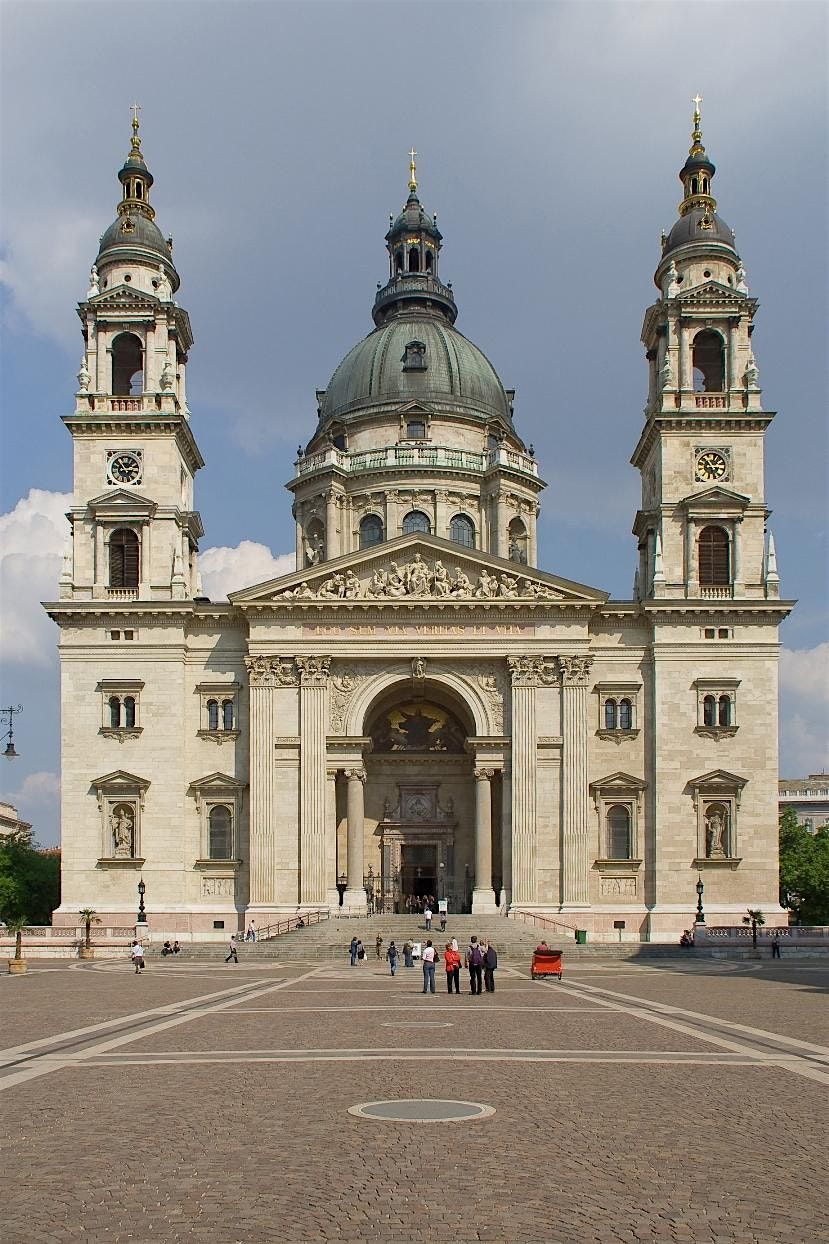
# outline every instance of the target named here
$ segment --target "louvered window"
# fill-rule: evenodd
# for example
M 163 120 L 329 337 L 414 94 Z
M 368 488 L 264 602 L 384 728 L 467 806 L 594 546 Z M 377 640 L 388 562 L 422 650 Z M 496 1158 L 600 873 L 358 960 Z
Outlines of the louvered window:
M 728 532 L 717 526 L 707 526 L 699 534 L 699 581 L 701 585 L 728 585 L 730 581 L 730 567 Z
M 109 544 L 110 572 L 109 586 L 113 588 L 137 588 L 139 583 L 139 542 L 136 533 L 129 529 L 118 529 L 112 533 Z

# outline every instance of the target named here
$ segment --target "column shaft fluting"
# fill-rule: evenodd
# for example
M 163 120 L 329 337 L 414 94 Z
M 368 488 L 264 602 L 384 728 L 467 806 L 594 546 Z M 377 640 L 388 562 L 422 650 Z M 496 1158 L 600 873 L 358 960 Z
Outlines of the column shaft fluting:
M 272 905 L 276 903 L 276 805 L 274 751 L 275 723 L 275 689 L 268 685 L 257 685 L 253 680 L 250 689 L 250 832 L 249 846 L 250 862 L 250 901 L 252 905 Z
M 475 878 L 473 897 L 473 912 L 484 910 L 494 910 L 494 891 L 492 885 L 492 778 L 495 772 L 490 769 L 476 769 Z
M 327 658 L 298 658 L 302 669 L 300 697 L 300 811 L 301 815 L 300 880 L 300 902 L 322 906 L 326 900 L 326 740 L 327 704 Z M 324 672 L 320 666 L 320 660 L 326 662 Z
M 590 662 L 588 658 L 561 658 L 562 682 L 562 727 L 563 743 L 562 786 L 562 900 L 564 904 L 589 905 L 589 825 L 587 765 L 588 749 L 587 708 L 587 672 Z
M 536 747 L 535 686 L 514 682 L 512 694 L 512 904 L 518 906 L 536 901 L 536 872 L 535 849 L 536 814 Z
M 352 904 L 355 898 L 365 902 L 364 875 L 364 787 L 365 775 L 362 770 L 350 770 L 346 772 L 347 780 L 347 889 L 346 898 L 352 896 Z

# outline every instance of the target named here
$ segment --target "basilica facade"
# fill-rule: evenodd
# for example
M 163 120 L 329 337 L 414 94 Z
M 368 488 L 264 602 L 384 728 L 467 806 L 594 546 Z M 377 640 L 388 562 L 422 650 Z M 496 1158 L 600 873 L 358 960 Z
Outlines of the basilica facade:
M 764 410 L 750 338 L 756 309 L 731 230 L 718 214 L 697 110 L 677 221 L 663 242 L 643 331 L 649 394 L 632 462 L 642 476 L 642 504 L 632 523 L 639 564 L 632 598 L 625 601 L 538 567 L 536 529 L 545 481 L 513 423 L 513 399 L 484 354 L 457 330 L 455 293 L 440 275 L 443 237 L 420 199 L 414 163 L 406 202 L 385 236 L 389 275 L 373 299 L 373 329 L 346 355 L 322 392 L 289 481 L 296 528 L 296 572 L 212 602 L 200 587 L 195 477 L 202 464 L 184 384 L 193 338 L 169 241 L 158 228 L 136 120 L 116 218 L 103 235 L 80 314 L 84 346 L 74 410 L 63 418 L 74 445 L 73 501 L 58 600 L 46 606 L 60 629 L 62 692 L 62 902 L 54 921 L 74 924 L 80 907 L 92 906 L 107 923 L 131 923 L 143 879 L 151 928 L 182 938 L 212 936 L 301 911 L 405 910 L 428 896 L 447 899 L 450 911 L 540 913 L 599 938 L 673 940 L 692 921 L 701 879 L 709 923 L 736 923 L 750 906 L 783 924 L 777 890 L 777 628 L 792 604 L 782 600 L 764 496 L 763 439 L 773 414 Z

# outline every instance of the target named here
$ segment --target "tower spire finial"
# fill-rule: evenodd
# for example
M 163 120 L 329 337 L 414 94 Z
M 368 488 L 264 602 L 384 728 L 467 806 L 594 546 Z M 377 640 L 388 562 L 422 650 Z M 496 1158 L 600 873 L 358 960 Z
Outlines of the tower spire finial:
M 416 163 L 417 151 L 412 147 L 409 153 L 410 163 L 409 190 L 414 194 L 417 190 Z
M 702 144 L 701 125 L 701 117 L 700 106 L 702 102 L 702 98 L 698 93 L 691 101 L 694 105 L 692 143 L 690 149 L 690 155 L 704 153 L 704 148 Z
M 133 132 L 131 142 L 131 148 L 133 153 L 140 153 L 141 140 L 139 134 L 139 128 L 140 124 L 138 114 L 142 107 L 136 102 L 131 105 L 131 110 L 133 114 L 131 123 Z

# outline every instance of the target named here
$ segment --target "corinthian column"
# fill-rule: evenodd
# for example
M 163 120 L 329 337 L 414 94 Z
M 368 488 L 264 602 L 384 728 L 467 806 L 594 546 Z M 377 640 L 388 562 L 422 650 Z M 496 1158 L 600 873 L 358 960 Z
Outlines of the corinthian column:
M 364 912 L 368 909 L 364 884 L 364 786 L 366 775 L 363 769 L 346 770 L 347 788 L 347 888 L 343 898 L 343 907 Z
M 497 910 L 492 882 L 492 826 L 491 785 L 495 770 L 490 768 L 475 768 L 476 788 L 475 863 L 475 883 L 472 901 L 472 913 L 477 914 L 482 912 L 493 913 Z
M 536 701 L 536 687 L 549 680 L 550 675 L 542 657 L 507 658 L 512 684 L 512 764 L 511 768 L 512 804 L 512 836 L 511 869 L 512 907 L 536 902 Z
M 273 907 L 277 902 L 277 858 L 278 803 L 276 793 L 276 767 L 274 761 L 274 741 L 277 734 L 277 687 L 296 686 L 296 671 L 293 661 L 270 656 L 254 656 L 245 659 L 250 685 L 250 830 L 249 838 L 250 906 Z
M 559 657 L 558 662 L 561 677 L 563 754 L 562 785 L 562 904 L 569 906 L 589 906 L 589 825 L 587 765 L 588 755 L 587 685 L 592 656 L 581 657 Z
M 331 657 L 308 656 L 295 658 L 300 671 L 300 902 L 320 907 L 326 903 L 327 893 L 326 849 L 326 764 L 327 688 Z

